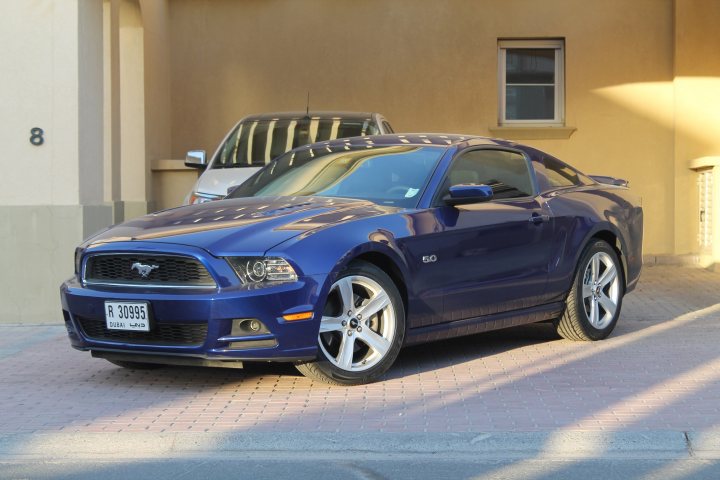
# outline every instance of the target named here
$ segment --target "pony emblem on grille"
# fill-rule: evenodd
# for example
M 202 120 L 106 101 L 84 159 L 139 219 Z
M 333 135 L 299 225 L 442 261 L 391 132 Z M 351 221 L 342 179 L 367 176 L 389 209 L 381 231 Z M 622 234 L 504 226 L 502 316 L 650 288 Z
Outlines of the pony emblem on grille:
M 153 270 L 160 268 L 158 265 L 149 265 L 143 264 L 139 262 L 134 262 L 131 267 L 131 270 L 136 270 L 142 278 L 147 278 Z

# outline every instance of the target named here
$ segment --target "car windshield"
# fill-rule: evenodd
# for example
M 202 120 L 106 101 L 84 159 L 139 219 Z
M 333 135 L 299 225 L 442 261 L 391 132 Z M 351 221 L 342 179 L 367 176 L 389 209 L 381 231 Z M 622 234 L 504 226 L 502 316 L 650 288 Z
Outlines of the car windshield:
M 265 165 L 278 156 L 297 147 L 316 142 L 356 136 L 373 135 L 379 133 L 377 125 L 369 118 L 348 118 L 336 117 L 330 118 L 307 117 L 298 119 L 253 120 L 241 122 L 229 135 L 218 151 L 211 165 L 211 169 L 261 166 Z
M 422 192 L 444 151 L 443 147 L 431 146 L 386 146 L 370 148 L 344 145 L 334 149 L 326 146 L 286 153 L 248 179 L 230 194 L 229 198 L 256 196 L 320 196 L 365 199 L 379 204 L 406 207 L 412 207 L 416 205 Z

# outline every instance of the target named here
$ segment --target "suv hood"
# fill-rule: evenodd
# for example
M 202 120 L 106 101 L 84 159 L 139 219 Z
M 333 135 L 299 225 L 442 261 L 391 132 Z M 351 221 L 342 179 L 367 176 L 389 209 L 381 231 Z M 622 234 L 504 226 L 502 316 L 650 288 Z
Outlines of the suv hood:
M 214 169 L 210 168 L 206 169 L 198 179 L 193 190 L 198 193 L 225 196 L 229 188 L 242 183 L 261 168 L 259 167 L 251 167 L 241 167 Z
M 136 241 L 179 244 L 200 247 L 217 256 L 239 253 L 261 255 L 273 247 L 302 233 L 354 220 L 396 212 L 398 208 L 381 206 L 365 200 L 323 197 L 252 197 L 224 200 L 176 208 L 147 215 L 112 227 L 89 239 L 83 246 L 90 247 L 116 242 Z

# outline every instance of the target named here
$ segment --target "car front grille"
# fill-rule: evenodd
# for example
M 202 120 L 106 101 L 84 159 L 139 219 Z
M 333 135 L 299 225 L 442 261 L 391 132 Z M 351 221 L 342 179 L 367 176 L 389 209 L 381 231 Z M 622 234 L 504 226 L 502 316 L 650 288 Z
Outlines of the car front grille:
M 153 287 L 210 288 L 217 286 L 210 274 L 203 264 L 193 257 L 174 255 L 111 254 L 98 254 L 89 257 L 86 262 L 83 279 L 86 284 L 93 285 L 111 285 Z
M 174 346 L 198 346 L 203 344 L 207 336 L 208 323 L 158 323 L 152 326 L 150 332 L 111 330 L 107 329 L 105 320 L 76 316 L 75 318 L 80 325 L 85 336 L 92 340 L 110 341 L 134 344 Z

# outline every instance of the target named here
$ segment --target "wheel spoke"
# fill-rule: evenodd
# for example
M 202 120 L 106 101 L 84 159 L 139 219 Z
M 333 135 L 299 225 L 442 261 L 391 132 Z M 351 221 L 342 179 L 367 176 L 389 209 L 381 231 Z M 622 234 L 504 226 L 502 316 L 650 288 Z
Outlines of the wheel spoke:
M 321 320 L 320 326 L 319 333 L 322 333 L 342 330 L 343 328 L 342 322 L 344 318 L 342 317 L 335 317 L 323 316 Z
M 340 295 L 342 302 L 343 313 L 346 314 L 350 311 L 354 311 L 353 291 L 352 286 L 352 282 L 350 277 L 345 277 L 337 282 L 338 291 Z
M 592 296 L 592 286 L 583 283 L 582 288 L 582 295 L 583 299 L 586 299 Z
M 368 319 L 386 307 L 390 302 L 389 296 L 385 292 L 381 290 L 374 295 L 369 301 L 368 303 L 360 307 L 357 312 L 357 315 L 361 315 L 364 319 Z
M 350 370 L 351 369 L 354 351 L 355 336 L 351 336 L 343 334 L 340 347 L 338 355 L 336 359 L 338 366 L 346 370 Z
M 615 315 L 617 304 L 610 298 L 603 293 L 601 293 L 599 299 L 600 305 L 602 305 L 603 309 L 609 314 L 611 318 Z
M 593 326 L 597 326 L 597 325 L 599 321 L 599 311 L 598 302 L 594 297 L 591 301 L 590 310 L 590 319 L 589 317 L 590 322 Z
M 604 287 L 611 283 L 616 279 L 617 275 L 617 270 L 615 265 L 611 264 L 606 266 L 606 270 L 604 271 L 602 276 L 600 277 L 598 281 L 602 287 Z
M 591 272 L 592 280 L 593 282 L 597 282 L 599 274 L 599 256 L 595 254 L 592 258 L 591 263 Z
M 369 328 L 366 328 L 359 332 L 358 335 L 359 340 L 366 344 L 370 348 L 381 356 L 384 356 L 390 347 L 390 342 L 386 339 L 374 331 Z

